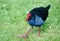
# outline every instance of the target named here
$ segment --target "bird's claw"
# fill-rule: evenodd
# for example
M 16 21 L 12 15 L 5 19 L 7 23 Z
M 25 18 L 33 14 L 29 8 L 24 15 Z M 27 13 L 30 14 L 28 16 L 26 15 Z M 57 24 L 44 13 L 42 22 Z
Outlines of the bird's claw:
M 29 37 L 25 34 L 21 35 L 16 35 L 23 38 L 27 38 Z
M 24 38 L 27 38 L 27 35 L 24 34 L 20 37 Z

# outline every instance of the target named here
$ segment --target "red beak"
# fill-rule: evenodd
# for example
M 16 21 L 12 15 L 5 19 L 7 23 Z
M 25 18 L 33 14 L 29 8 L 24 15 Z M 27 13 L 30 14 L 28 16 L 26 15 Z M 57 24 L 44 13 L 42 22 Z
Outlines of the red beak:
M 26 20 L 27 21 L 30 19 L 31 15 L 32 14 L 28 13 Z

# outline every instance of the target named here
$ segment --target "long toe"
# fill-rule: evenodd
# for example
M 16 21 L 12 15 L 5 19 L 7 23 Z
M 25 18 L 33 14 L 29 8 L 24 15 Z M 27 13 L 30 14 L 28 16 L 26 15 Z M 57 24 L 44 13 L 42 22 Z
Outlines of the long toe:
M 22 37 L 23 38 L 27 38 L 27 35 L 23 34 Z
M 21 35 L 17 35 L 17 36 L 22 38 L 26 38 L 29 37 L 25 34 Z

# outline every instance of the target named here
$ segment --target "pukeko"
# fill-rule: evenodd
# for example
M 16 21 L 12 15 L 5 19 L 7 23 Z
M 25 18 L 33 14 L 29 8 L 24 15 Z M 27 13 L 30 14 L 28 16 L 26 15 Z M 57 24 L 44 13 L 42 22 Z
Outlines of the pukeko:
M 26 37 L 33 28 L 33 26 L 39 27 L 38 28 L 38 36 L 40 36 L 40 27 L 43 25 L 46 20 L 48 16 L 48 11 L 50 7 L 50 5 L 46 6 L 48 7 L 38 7 L 33 9 L 27 14 L 27 18 L 26 19 L 30 25 L 31 27 L 31 29 L 30 29 L 23 35 L 20 36 Z

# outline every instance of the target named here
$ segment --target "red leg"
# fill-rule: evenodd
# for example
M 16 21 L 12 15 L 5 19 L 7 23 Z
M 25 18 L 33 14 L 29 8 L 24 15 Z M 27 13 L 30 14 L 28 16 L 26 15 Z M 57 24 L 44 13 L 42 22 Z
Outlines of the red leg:
M 30 33 L 33 28 L 33 25 L 32 28 L 29 29 L 26 33 L 22 35 L 23 38 L 27 38 L 28 34 Z
M 31 28 L 24 34 L 28 35 L 31 31 L 33 28 L 34 27 Z
M 18 35 L 18 36 L 23 38 L 27 38 L 28 34 L 30 33 L 33 28 L 32 26 L 32 28 L 28 30 L 25 34 L 21 35 Z
M 38 36 L 40 36 L 40 26 L 38 29 Z

